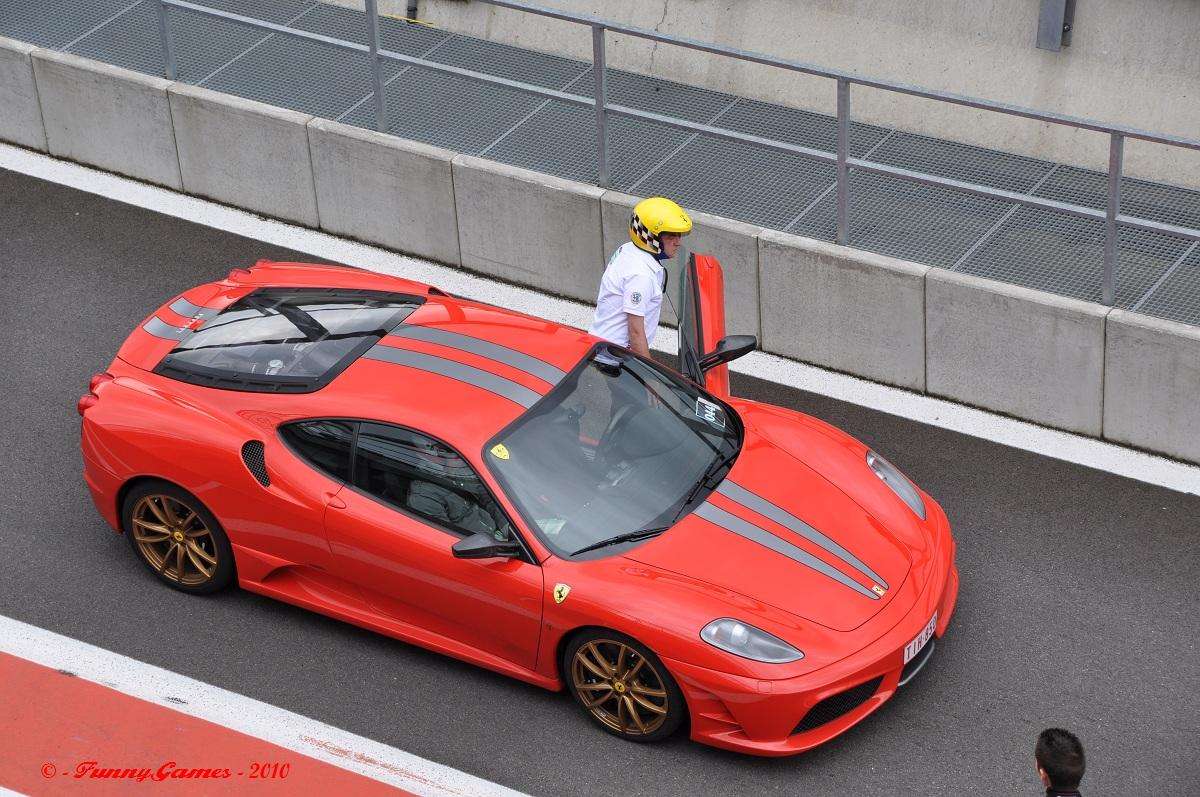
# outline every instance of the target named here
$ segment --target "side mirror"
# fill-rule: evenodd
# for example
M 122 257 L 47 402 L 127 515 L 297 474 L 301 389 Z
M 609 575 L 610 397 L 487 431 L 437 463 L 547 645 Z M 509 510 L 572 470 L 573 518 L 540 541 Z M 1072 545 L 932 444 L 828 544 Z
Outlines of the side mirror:
M 452 547 L 454 557 L 466 559 L 511 558 L 519 556 L 521 552 L 518 542 L 498 540 L 491 535 L 482 532 L 478 532 L 455 543 Z
M 720 364 L 729 362 L 755 350 L 758 346 L 757 336 L 751 335 L 733 335 L 722 338 L 717 344 L 715 349 L 701 358 L 700 365 L 701 371 L 706 371 Z

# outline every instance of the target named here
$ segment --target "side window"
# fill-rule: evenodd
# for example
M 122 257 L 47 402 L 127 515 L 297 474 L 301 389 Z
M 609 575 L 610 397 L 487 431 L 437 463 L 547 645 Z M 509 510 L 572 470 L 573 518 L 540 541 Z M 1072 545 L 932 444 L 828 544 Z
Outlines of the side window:
M 300 455 L 311 464 L 336 479 L 349 482 L 350 477 L 350 458 L 355 424 L 346 421 L 324 420 L 314 420 L 288 424 L 281 429 L 282 436 Z
M 503 514 L 478 476 L 466 461 L 442 443 L 415 432 L 386 425 L 363 422 L 358 436 L 355 480 L 358 487 L 383 500 L 448 530 L 467 535 L 482 532 L 501 540 L 512 539 L 512 531 Z

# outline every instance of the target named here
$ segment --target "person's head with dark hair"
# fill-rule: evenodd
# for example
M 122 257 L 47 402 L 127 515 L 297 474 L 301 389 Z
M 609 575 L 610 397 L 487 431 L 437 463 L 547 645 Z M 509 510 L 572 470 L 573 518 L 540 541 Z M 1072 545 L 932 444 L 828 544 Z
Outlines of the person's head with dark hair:
M 1083 748 L 1078 738 L 1069 731 L 1059 728 L 1050 728 L 1041 732 L 1037 740 L 1035 751 L 1035 759 L 1039 774 L 1048 794 L 1059 793 L 1076 793 L 1085 771 L 1085 760 Z

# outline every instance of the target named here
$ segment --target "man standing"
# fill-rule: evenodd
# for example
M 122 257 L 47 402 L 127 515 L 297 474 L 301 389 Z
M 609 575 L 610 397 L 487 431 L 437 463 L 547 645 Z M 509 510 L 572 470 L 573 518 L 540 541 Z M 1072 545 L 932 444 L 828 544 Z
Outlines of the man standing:
M 662 261 L 673 257 L 679 249 L 682 235 L 691 231 L 692 223 L 688 215 L 677 203 L 662 197 L 653 197 L 641 201 L 634 207 L 629 229 L 630 241 L 618 247 L 609 260 L 601 280 L 595 313 L 589 333 L 625 347 L 646 358 L 650 357 L 649 345 L 658 327 L 666 274 Z

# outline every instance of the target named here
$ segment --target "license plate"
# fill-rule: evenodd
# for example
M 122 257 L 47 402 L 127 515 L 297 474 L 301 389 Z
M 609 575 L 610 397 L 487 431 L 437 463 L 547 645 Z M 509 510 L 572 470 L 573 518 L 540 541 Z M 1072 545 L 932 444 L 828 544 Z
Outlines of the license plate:
M 909 643 L 905 646 L 904 653 L 904 664 L 906 664 L 914 658 L 926 645 L 933 638 L 937 620 L 937 613 L 936 610 L 933 616 L 921 632 Z

